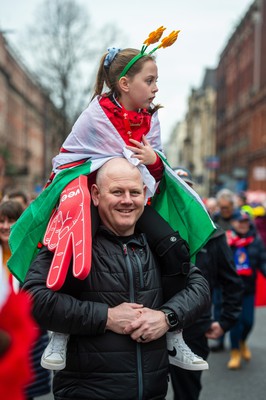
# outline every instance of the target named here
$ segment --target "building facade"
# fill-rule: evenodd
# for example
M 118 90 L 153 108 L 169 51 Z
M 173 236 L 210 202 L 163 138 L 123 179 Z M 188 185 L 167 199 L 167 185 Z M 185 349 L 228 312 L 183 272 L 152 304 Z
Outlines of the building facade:
M 172 168 L 176 168 L 175 167 L 184 165 L 185 162 L 186 164 L 186 156 L 184 153 L 184 140 L 187 134 L 186 123 L 187 122 L 184 120 L 177 123 L 172 132 L 168 141 L 164 146 L 164 151 L 167 157 L 167 159 Z
M 205 197 L 211 195 L 214 189 L 214 170 L 209 162 L 216 155 L 215 151 L 216 109 L 216 70 L 208 68 L 205 71 L 202 83 L 200 89 L 192 89 L 188 99 L 188 106 L 186 116 L 183 122 L 178 123 L 169 140 L 165 147 L 168 160 L 172 166 L 182 166 L 187 168 L 192 172 L 194 180 L 196 184 L 195 188 L 200 195 Z
M 58 143 L 56 133 L 61 123 L 61 115 L 50 100 L 48 95 L 39 84 L 37 79 L 30 73 L 21 61 L 19 56 L 11 47 L 8 43 L 3 34 L 0 33 L 0 194 L 2 195 L 5 190 L 16 187 L 27 191 L 30 193 L 40 189 L 47 179 L 51 170 L 51 159 L 58 151 L 60 143 Z
M 216 150 L 220 160 L 220 166 L 217 172 L 217 180 L 221 184 L 236 190 L 266 190 L 266 0 L 256 0 L 251 6 L 231 37 L 221 55 L 217 70 L 217 117 Z

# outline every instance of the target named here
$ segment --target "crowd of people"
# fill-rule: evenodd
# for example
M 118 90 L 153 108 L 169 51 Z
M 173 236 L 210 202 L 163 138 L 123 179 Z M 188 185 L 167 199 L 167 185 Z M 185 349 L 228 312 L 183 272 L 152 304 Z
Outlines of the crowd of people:
M 256 300 L 257 280 L 258 274 L 266 278 L 266 238 L 265 234 L 266 228 L 266 210 L 264 205 L 258 202 L 248 202 L 248 197 L 246 193 L 235 193 L 228 189 L 222 189 L 217 194 L 215 200 L 215 207 L 212 211 L 212 218 L 226 233 L 227 241 L 232 253 L 235 267 L 241 279 L 243 288 L 242 303 L 242 310 L 237 322 L 230 331 L 230 338 L 231 354 L 228 364 L 228 369 L 240 369 L 242 360 L 250 361 L 251 357 L 251 352 L 247 345 L 247 341 L 253 327 Z M 215 318 L 219 318 L 222 308 L 221 300 L 222 294 L 222 289 L 217 281 L 213 296 L 214 312 Z M 216 344 L 212 347 L 212 351 L 223 351 L 225 348 L 224 342 L 225 336 L 221 335 Z M 263 280 L 264 290 L 266 285 Z
M 13 331 L 5 322 L 5 307 L 11 296 L 25 295 L 27 327 L 17 326 L 22 332 L 30 331 L 28 345 L 24 347 L 25 372 L 15 395 L 3 395 L 5 388 L 0 386 L 0 397 L 9 400 L 29 400 L 50 392 L 52 387 L 55 400 L 114 400 L 164 400 L 167 394 L 170 373 L 175 400 L 198 400 L 202 389 L 201 372 L 209 368 L 207 359 L 210 351 L 209 340 L 217 340 L 216 350 L 224 349 L 224 335 L 229 332 L 231 344 L 229 369 L 239 369 L 243 360 L 250 362 L 252 355 L 247 342 L 253 326 L 257 270 L 266 276 L 265 224 L 258 219 L 266 217 L 264 207 L 247 204 L 247 199 L 226 189 L 221 190 L 216 196 L 205 201 L 206 209 L 197 193 L 190 171 L 182 167 L 170 168 L 162 151 L 158 113 L 160 106 L 153 104 L 157 91 L 158 71 L 153 52 L 161 47 L 172 46 L 179 32 L 175 30 L 150 52 L 147 48 L 160 40 L 165 28 L 161 27 L 149 35 L 141 50 L 110 48 L 101 58 L 92 102 L 75 123 L 60 152 L 53 160 L 53 171 L 41 195 L 29 204 L 28 196 L 21 190 L 4 193 L 0 206 L 1 285 L 7 289 L 0 303 L 0 370 L 15 345 Z M 162 195 L 168 196 L 167 203 L 173 203 L 175 212 L 167 212 L 153 200 Z M 17 370 L 16 356 L 13 358 L 15 374 Z M 194 246 L 193 235 L 200 241 Z M 4 285 L 4 275 L 9 283 Z

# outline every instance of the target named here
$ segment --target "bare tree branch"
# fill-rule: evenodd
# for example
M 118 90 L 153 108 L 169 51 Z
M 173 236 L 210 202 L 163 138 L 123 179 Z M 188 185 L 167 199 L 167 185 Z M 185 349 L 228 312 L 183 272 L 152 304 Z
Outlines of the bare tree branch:
M 48 91 L 52 100 L 60 110 L 64 117 L 65 121 L 62 131 L 57 133 L 64 139 L 68 132 L 67 126 L 72 123 L 88 102 L 92 92 L 99 58 L 106 51 L 107 47 L 112 46 L 115 41 L 120 41 L 122 36 L 116 27 L 107 25 L 97 32 L 93 27 L 86 9 L 75 0 L 43 0 L 37 10 L 34 23 L 27 31 L 27 40 L 28 48 L 34 56 L 32 67 L 38 76 L 41 83 Z

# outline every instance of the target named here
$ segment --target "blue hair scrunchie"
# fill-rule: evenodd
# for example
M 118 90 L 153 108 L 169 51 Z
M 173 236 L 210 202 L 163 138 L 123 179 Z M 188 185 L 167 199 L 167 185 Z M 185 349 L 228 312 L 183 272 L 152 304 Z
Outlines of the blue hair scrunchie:
M 111 64 L 118 52 L 122 51 L 121 50 L 120 48 L 111 47 L 107 49 L 108 51 L 108 52 L 105 58 L 104 63 L 104 67 L 109 68 Z

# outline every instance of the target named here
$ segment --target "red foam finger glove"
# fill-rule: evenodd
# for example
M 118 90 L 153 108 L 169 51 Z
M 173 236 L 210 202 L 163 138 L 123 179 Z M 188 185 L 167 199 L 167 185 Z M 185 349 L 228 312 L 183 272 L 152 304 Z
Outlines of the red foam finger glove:
M 62 286 L 65 280 L 72 257 L 73 257 L 73 276 L 79 279 L 85 279 L 89 274 L 91 267 L 91 247 L 92 243 L 91 232 L 90 195 L 88 187 L 88 180 L 87 176 L 82 175 L 69 183 L 61 193 L 59 206 L 53 213 L 46 230 L 43 243 L 47 246 L 49 250 L 55 252 L 48 275 L 46 284 L 48 288 L 55 290 L 59 290 Z

